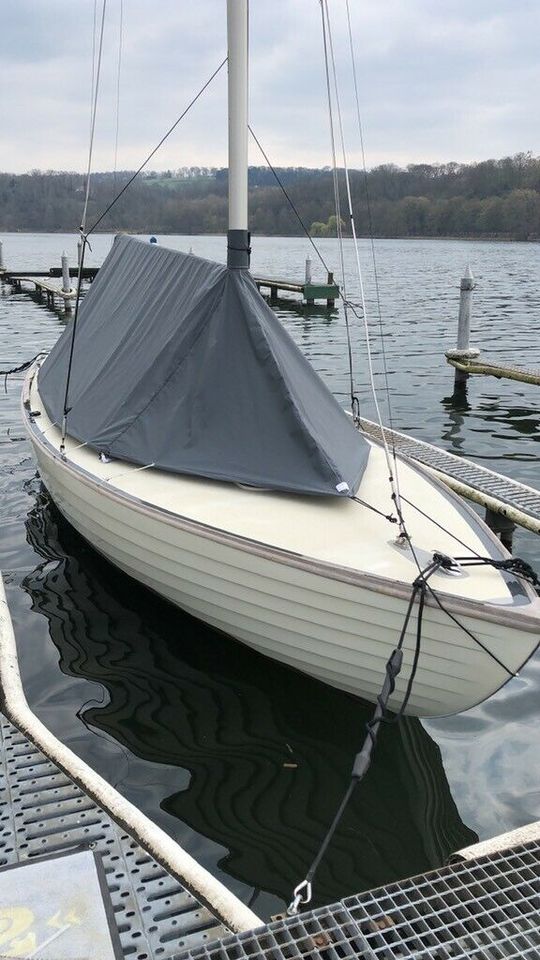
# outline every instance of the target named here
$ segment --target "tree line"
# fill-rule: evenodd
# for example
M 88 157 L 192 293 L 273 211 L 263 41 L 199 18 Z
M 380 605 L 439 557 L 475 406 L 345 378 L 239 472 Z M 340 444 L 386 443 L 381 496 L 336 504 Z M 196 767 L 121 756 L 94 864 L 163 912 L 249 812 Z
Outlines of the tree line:
M 361 236 L 392 237 L 453 237 L 540 240 L 540 158 L 526 152 L 509 157 L 472 164 L 412 164 L 404 168 L 385 163 L 366 172 L 351 170 L 350 179 L 357 234 Z M 191 167 L 143 174 L 129 187 L 100 224 L 100 230 L 113 232 L 121 230 L 138 233 L 213 234 L 226 232 L 228 175 L 226 169 Z M 333 173 L 330 169 L 278 168 L 276 172 L 295 209 L 295 213 L 272 171 L 265 167 L 249 168 L 250 228 L 256 234 L 293 236 L 303 232 L 298 217 L 313 236 L 334 236 L 336 224 Z M 0 231 L 73 231 L 79 226 L 85 191 L 85 176 L 79 173 L 35 170 L 23 175 L 0 173 Z M 91 227 L 132 176 L 130 170 L 116 173 L 99 173 L 92 175 L 87 224 Z M 349 231 L 343 170 L 337 176 L 345 235 Z

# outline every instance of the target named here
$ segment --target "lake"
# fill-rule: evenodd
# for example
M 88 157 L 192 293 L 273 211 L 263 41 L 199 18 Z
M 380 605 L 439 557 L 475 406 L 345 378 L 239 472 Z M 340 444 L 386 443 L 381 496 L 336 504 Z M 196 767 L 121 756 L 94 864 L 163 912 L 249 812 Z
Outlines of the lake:
M 346 786 L 372 707 L 258 655 L 174 609 L 102 560 L 63 520 L 43 495 L 19 412 L 20 378 L 11 378 L 0 401 L 1 564 L 15 627 L 25 688 L 34 711 L 63 740 L 175 838 L 263 918 L 282 910 L 310 863 Z M 361 242 L 376 384 L 383 414 L 395 427 L 534 486 L 539 484 L 540 394 L 537 387 L 483 377 L 470 379 L 465 395 L 453 396 L 453 370 L 445 363 L 444 350 L 455 345 L 460 279 L 468 262 L 476 278 L 471 341 L 487 357 L 540 367 L 540 281 L 537 244 L 388 239 L 375 242 L 381 318 L 379 323 L 370 244 Z M 486 704 L 456 717 L 422 723 L 414 719 L 383 727 L 372 770 L 355 795 L 320 870 L 313 901 L 318 904 L 441 864 L 454 849 L 540 818 L 540 661 L 538 657 Z M 348 403 L 346 327 L 340 311 L 312 310 L 281 302 L 276 310 L 286 328 L 341 402 Z M 16 365 L 53 345 L 65 325 L 62 318 L 5 286 L 0 292 L 1 369 Z M 303 277 L 305 257 L 312 256 L 314 278 L 325 275 L 306 239 L 253 238 L 252 271 L 274 277 Z M 75 263 L 76 238 L 66 235 L 2 235 L 7 267 L 41 269 L 58 264 L 64 248 Z M 373 418 L 362 328 L 353 321 L 355 383 L 363 416 Z M 158 242 L 223 262 L 226 248 L 222 237 L 163 237 Z M 540 543 L 534 535 L 518 530 L 513 550 L 540 570 Z M 110 236 L 94 236 L 86 264 L 100 264 L 112 244 Z M 334 240 L 318 240 L 319 250 L 338 278 L 338 256 Z M 347 273 L 354 277 L 354 250 L 346 241 Z M 359 286 L 350 279 L 347 295 L 357 301 Z

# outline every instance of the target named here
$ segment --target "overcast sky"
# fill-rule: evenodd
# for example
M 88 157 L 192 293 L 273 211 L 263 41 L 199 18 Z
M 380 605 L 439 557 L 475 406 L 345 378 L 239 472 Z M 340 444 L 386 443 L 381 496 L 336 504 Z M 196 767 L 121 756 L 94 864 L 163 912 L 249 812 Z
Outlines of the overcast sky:
M 540 0 L 350 0 L 368 167 L 381 163 L 472 161 L 529 151 L 540 154 Z M 3 0 L 0 66 L 0 170 L 22 172 L 32 169 L 84 170 L 88 144 L 94 0 Z M 118 169 L 136 168 L 226 54 L 225 0 L 123 0 L 124 22 L 120 99 Z M 325 166 L 330 160 L 318 0 L 251 0 L 251 49 L 250 106 L 252 126 L 275 165 Z M 153 169 L 226 165 L 226 78 L 224 70 L 149 166 Z M 120 0 L 107 0 L 104 54 L 96 136 L 94 169 L 113 170 Z M 345 16 L 345 0 L 330 0 L 344 111 L 348 152 L 352 166 L 360 164 Z M 250 147 L 250 163 L 263 163 L 255 146 Z

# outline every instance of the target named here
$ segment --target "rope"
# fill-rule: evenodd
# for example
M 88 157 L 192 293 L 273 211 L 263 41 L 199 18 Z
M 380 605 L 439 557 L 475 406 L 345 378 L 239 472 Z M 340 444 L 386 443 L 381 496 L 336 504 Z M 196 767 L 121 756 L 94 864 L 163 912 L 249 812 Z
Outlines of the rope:
M 381 724 L 388 721 L 386 715 L 389 700 L 395 690 L 396 680 L 401 670 L 403 661 L 403 648 L 405 637 L 416 598 L 420 595 L 416 634 L 416 643 L 412 667 L 404 698 L 394 723 L 400 719 L 408 703 L 416 674 L 420 655 L 420 642 L 425 596 L 428 580 L 443 563 L 442 555 L 434 556 L 432 560 L 419 574 L 412 585 L 412 590 L 398 642 L 386 664 L 384 682 L 380 693 L 377 697 L 375 709 L 372 717 L 366 724 L 366 735 L 361 748 L 354 760 L 349 784 L 335 815 L 304 880 L 294 889 L 293 898 L 287 910 L 289 916 L 295 915 L 301 905 L 305 905 L 310 902 L 312 895 L 312 884 L 317 870 L 334 835 L 356 786 L 363 780 L 371 766 L 373 753 L 376 746 Z
M 489 558 L 452 558 L 435 551 L 431 561 L 424 569 L 420 569 L 412 585 L 412 590 L 398 642 L 386 664 L 384 682 L 380 693 L 377 697 L 375 710 L 372 717 L 366 724 L 366 734 L 362 747 L 355 757 L 348 787 L 315 857 L 302 882 L 294 889 L 293 898 L 287 910 L 289 916 L 296 915 L 300 906 L 308 904 L 312 897 L 312 885 L 317 870 L 334 835 L 356 786 L 363 780 L 370 768 L 380 729 L 382 723 L 397 723 L 403 715 L 409 702 L 420 661 L 423 617 L 428 590 L 440 609 L 504 670 L 512 677 L 517 675 L 511 670 L 446 609 L 430 585 L 429 580 L 439 569 L 450 569 L 456 564 L 476 566 L 485 563 L 498 569 L 511 571 L 523 577 L 536 586 L 540 588 L 540 578 L 529 564 L 520 558 L 509 558 L 505 560 L 493 560 Z M 395 689 L 396 680 L 402 668 L 404 642 L 415 602 L 418 597 L 418 606 L 415 645 L 411 670 L 401 705 L 393 720 L 387 717 L 388 702 Z
M 8 376 L 24 371 L 30 367 L 41 354 L 43 352 L 41 351 L 29 360 L 20 365 L 20 366 L 5 370 L 0 370 L 0 377 L 3 376 L 4 378 L 4 392 L 7 393 L 7 380 Z
M 430 584 L 426 584 L 431 596 L 441 611 L 473 641 L 478 646 L 511 677 L 515 677 L 516 673 L 509 668 L 462 623 L 445 606 L 433 589 Z M 440 553 L 436 552 L 432 555 L 442 562 L 438 566 L 448 569 L 458 562 L 455 558 L 448 557 Z M 409 539 L 409 545 L 419 572 L 419 576 L 424 575 L 412 543 Z M 485 558 L 485 563 L 492 563 L 491 558 Z M 495 565 L 498 561 L 494 561 Z M 506 561 L 500 561 L 502 563 Z
M 391 514 L 386 514 L 382 511 L 358 497 L 356 496 L 351 496 L 350 499 L 359 504 L 374 512 L 378 515 L 382 517 L 392 523 L 398 523 L 398 519 Z
M 480 556 L 477 551 L 469 546 L 458 537 L 411 501 L 407 499 L 404 495 L 401 495 L 401 500 L 409 505 L 426 519 L 430 521 L 443 532 L 454 540 L 476 557 Z
M 506 559 L 499 560 L 487 557 L 479 557 L 477 554 L 475 558 L 467 557 L 457 557 L 452 559 L 462 567 L 488 565 L 499 570 L 511 572 L 521 578 L 526 580 L 536 588 L 540 588 L 540 578 L 534 569 L 528 562 L 521 558 L 517 557 L 510 557 Z M 450 558 L 443 558 L 447 561 Z

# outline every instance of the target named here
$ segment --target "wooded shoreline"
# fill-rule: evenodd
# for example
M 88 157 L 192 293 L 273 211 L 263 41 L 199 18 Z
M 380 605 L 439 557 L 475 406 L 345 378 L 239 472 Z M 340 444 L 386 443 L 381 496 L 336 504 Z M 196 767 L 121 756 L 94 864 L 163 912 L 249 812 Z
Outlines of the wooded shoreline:
M 474 164 L 410 165 L 405 169 L 386 164 L 365 172 L 352 170 L 350 176 L 357 235 L 382 239 L 429 238 L 539 241 L 540 237 L 540 159 L 528 153 Z M 228 170 L 191 167 L 163 173 L 146 172 L 131 185 L 100 224 L 100 232 L 126 231 L 143 234 L 220 235 L 227 231 Z M 331 169 L 279 168 L 275 171 L 294 206 L 294 210 L 271 170 L 265 167 L 250 167 L 250 225 L 254 234 L 265 236 L 302 236 L 300 220 L 313 237 L 336 236 L 333 175 Z M 71 232 L 78 229 L 85 190 L 85 175 L 78 173 L 49 171 L 24 174 L 0 173 L 0 230 L 7 232 Z M 87 224 L 89 229 L 129 180 L 131 171 L 97 173 L 92 176 Z M 348 235 L 344 175 L 339 171 L 344 235 Z

